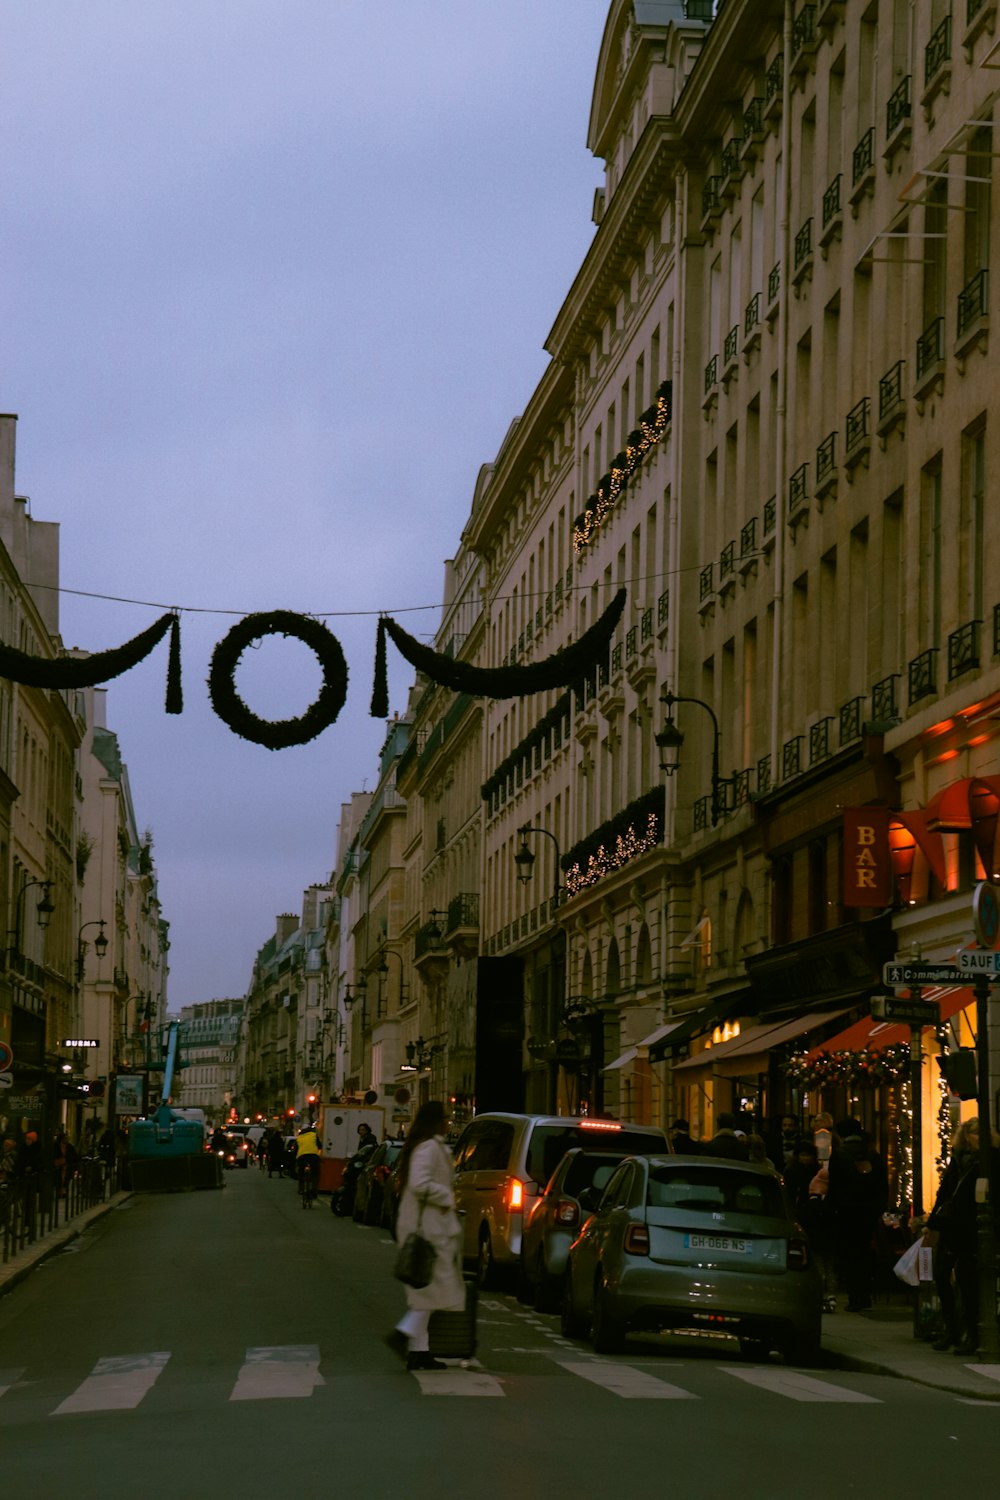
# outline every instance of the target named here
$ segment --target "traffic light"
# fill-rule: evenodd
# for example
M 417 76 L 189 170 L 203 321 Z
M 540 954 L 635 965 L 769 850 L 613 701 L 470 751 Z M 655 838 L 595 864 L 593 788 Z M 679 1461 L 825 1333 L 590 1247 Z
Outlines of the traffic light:
M 963 1100 L 970 1100 L 977 1097 L 977 1072 L 975 1051 L 969 1049 L 961 1049 L 938 1057 L 939 1068 L 951 1092 Z
M 307 1097 L 307 1104 L 310 1106 L 314 1106 L 318 1102 L 316 1093 L 310 1093 Z

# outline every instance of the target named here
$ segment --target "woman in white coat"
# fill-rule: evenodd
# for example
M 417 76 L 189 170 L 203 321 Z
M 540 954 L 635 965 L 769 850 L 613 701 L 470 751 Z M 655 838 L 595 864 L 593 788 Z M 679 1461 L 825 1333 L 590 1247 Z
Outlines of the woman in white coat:
M 436 1310 L 461 1311 L 466 1306 L 461 1257 L 462 1230 L 455 1206 L 451 1153 L 444 1140 L 448 1121 L 444 1106 L 440 1101 L 429 1101 L 420 1106 L 400 1154 L 398 1171 L 402 1186 L 396 1232 L 400 1245 L 412 1231 L 418 1231 L 434 1246 L 436 1253 L 431 1281 L 424 1289 L 406 1288 L 408 1311 L 385 1340 L 393 1350 L 407 1353 L 407 1369 L 443 1369 L 447 1366 L 430 1356 L 428 1332 L 431 1313 Z

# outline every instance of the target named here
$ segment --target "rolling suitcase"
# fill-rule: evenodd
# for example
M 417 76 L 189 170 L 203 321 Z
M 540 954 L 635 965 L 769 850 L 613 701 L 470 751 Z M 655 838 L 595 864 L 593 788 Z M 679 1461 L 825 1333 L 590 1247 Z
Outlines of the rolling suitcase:
M 477 1313 L 478 1287 L 474 1279 L 465 1278 L 466 1305 L 464 1311 L 434 1311 L 429 1322 L 429 1352 L 435 1358 L 468 1360 L 474 1357 L 477 1345 L 476 1319 Z

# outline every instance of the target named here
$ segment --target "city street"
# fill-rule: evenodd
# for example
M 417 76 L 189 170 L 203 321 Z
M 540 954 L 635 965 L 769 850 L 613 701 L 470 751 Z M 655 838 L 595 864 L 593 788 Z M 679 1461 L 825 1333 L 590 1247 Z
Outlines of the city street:
M 596 1358 L 586 1344 L 563 1340 L 556 1317 L 538 1316 L 506 1294 L 485 1296 L 480 1303 L 480 1350 L 474 1367 L 409 1375 L 381 1342 L 403 1303 L 390 1271 L 393 1247 L 385 1233 L 332 1217 L 326 1198 L 304 1213 L 292 1183 L 251 1171 L 229 1173 L 224 1191 L 129 1198 L 0 1301 L 0 1439 L 5 1493 L 92 1498 L 133 1483 L 146 1500 L 200 1500 L 220 1493 L 287 1500 L 330 1492 L 370 1497 L 456 1493 L 605 1495 L 624 1486 L 657 1485 L 669 1495 L 733 1489 L 746 1496 L 881 1496 L 889 1473 L 900 1490 L 973 1483 L 993 1465 L 1000 1435 L 1000 1409 L 883 1376 L 746 1363 L 728 1346 L 635 1341 L 620 1358 Z

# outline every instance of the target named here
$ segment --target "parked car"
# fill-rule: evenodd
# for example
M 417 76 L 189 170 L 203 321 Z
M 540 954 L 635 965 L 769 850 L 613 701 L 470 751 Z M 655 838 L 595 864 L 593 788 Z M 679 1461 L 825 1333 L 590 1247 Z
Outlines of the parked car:
M 224 1168 L 248 1168 L 250 1149 L 248 1142 L 242 1135 L 230 1132 L 226 1134 L 223 1160 Z
M 612 1148 L 597 1150 L 575 1147 L 567 1151 L 532 1208 L 522 1233 L 519 1291 L 522 1300 L 533 1302 L 537 1311 L 550 1312 L 559 1310 L 569 1249 L 588 1214 L 592 1212 L 620 1162 L 630 1152 Z
M 476 1266 L 479 1285 L 487 1288 L 500 1275 L 520 1266 L 522 1230 L 525 1217 L 567 1149 L 599 1143 L 627 1152 L 669 1150 L 663 1130 L 604 1119 L 491 1112 L 479 1115 L 466 1126 L 455 1147 L 455 1186 L 457 1206 L 464 1215 L 463 1256 Z
M 738 1161 L 704 1157 L 656 1156 L 623 1159 L 570 1249 L 562 1312 L 563 1333 L 573 1338 L 588 1329 L 595 1351 L 608 1354 L 620 1348 L 626 1335 L 632 1331 L 699 1330 L 736 1335 L 745 1354 L 762 1359 L 776 1346 L 790 1363 L 811 1364 L 819 1357 L 823 1285 L 781 1182 L 769 1169 Z
M 354 1198 L 353 1215 L 354 1221 L 372 1225 L 381 1224 L 381 1218 L 385 1184 L 391 1173 L 402 1148 L 402 1142 L 398 1140 L 388 1140 L 380 1143 L 366 1160 L 357 1179 Z

